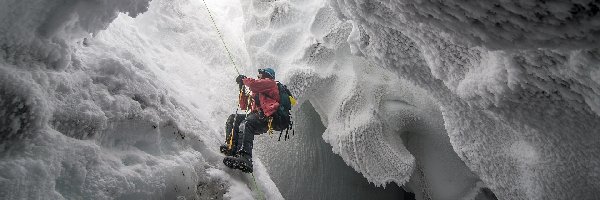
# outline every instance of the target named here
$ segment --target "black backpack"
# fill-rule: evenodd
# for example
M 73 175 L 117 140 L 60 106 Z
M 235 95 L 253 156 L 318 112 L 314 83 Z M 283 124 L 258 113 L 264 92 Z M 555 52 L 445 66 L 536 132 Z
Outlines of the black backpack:
M 280 98 L 279 101 L 280 105 L 278 109 L 273 117 L 274 126 L 274 130 L 280 131 L 279 141 L 281 139 L 281 135 L 285 129 L 286 133 L 284 140 L 286 140 L 289 138 L 288 134 L 291 129 L 294 136 L 293 123 L 291 119 L 291 110 L 293 105 L 295 105 L 295 99 L 291 93 L 287 88 L 288 87 L 278 82 L 277 83 Z

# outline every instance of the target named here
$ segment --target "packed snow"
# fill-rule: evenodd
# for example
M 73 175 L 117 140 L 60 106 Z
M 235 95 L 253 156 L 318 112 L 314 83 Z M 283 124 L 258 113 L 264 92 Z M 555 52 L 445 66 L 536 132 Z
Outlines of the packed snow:
M 414 193 L 416 199 L 599 199 L 600 195 L 600 102 L 599 4 L 592 0 L 550 1 L 481 1 L 265 0 L 205 0 L 125 0 L 85 1 L 27 0 L 7 0 L 0 4 L 0 199 L 331 199 L 402 198 L 404 190 Z M 294 109 L 295 133 L 288 141 L 277 141 L 278 135 L 257 137 L 253 176 L 225 167 L 217 148 L 224 140 L 224 121 L 237 105 L 237 86 L 233 80 L 237 74 L 222 44 L 227 45 L 240 72 L 253 77 L 259 68 L 270 67 L 276 70 L 278 80 L 286 84 L 300 101 Z M 208 16 L 207 5 L 215 21 Z

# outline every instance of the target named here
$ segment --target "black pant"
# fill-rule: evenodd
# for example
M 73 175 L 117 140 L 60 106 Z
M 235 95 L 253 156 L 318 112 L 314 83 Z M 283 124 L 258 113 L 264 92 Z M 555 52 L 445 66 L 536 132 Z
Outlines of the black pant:
M 225 144 L 230 145 L 231 142 L 231 150 L 233 150 L 229 153 L 237 153 L 237 141 L 238 141 L 237 137 L 240 132 L 239 127 L 242 122 L 246 117 L 246 114 L 231 114 L 228 119 L 226 123 L 226 128 L 225 126 L 226 133 Z
M 234 130 L 233 140 L 233 149 L 235 153 L 239 151 L 240 155 L 246 155 L 252 157 L 252 153 L 253 145 L 254 135 L 258 135 L 263 133 L 268 130 L 268 120 L 264 115 L 254 112 L 247 115 L 238 114 L 236 118 L 234 113 L 229 117 L 228 122 L 226 129 L 228 133 L 226 139 L 230 139 L 231 128 L 235 129 Z M 229 126 L 230 122 L 232 126 Z

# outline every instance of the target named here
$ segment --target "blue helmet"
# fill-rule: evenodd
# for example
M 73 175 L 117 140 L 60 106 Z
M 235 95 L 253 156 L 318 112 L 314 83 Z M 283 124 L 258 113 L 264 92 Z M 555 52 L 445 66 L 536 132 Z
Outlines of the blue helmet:
M 265 68 L 263 69 L 259 69 L 258 72 L 264 74 L 268 75 L 269 76 L 273 79 L 275 79 L 275 71 L 273 69 L 269 68 Z

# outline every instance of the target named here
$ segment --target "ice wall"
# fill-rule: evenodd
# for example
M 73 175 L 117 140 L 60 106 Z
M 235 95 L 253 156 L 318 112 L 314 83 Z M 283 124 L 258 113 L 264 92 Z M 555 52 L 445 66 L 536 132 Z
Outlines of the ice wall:
M 439 106 L 427 92 L 411 83 L 400 79 L 392 69 L 378 66 L 368 61 L 357 49 L 364 32 L 354 28 L 358 25 L 339 18 L 327 1 L 249 1 L 244 4 L 246 23 L 246 44 L 250 50 L 250 56 L 256 65 L 272 65 L 278 69 L 278 78 L 289 85 L 302 101 L 310 101 L 327 129 L 321 136 L 343 160 L 371 182 L 379 186 L 394 182 L 400 185 L 406 185 L 405 189 L 415 193 L 418 198 L 453 199 L 476 196 L 485 185 L 467 167 L 453 150 L 443 126 L 443 121 Z M 277 183 L 277 174 L 273 174 Z M 429 190 L 435 188 L 435 193 Z
M 501 199 L 535 199 L 598 198 L 599 160 L 599 78 L 597 39 L 598 5 L 592 1 L 520 1 L 516 2 L 496 1 L 474 2 L 452 1 L 377 1 L 365 0 L 299 1 L 244 1 L 246 41 L 254 65 L 273 65 L 283 75 L 277 75 L 305 100 L 310 100 L 327 128 L 322 137 L 345 162 L 373 182 L 380 185 L 392 181 L 406 186 L 422 199 L 484 199 L 497 197 Z
M 278 80 L 288 85 L 303 103 L 311 100 L 322 118 L 322 122 L 327 126 L 331 115 L 327 109 L 335 109 L 344 103 L 340 101 L 354 94 L 357 86 L 348 83 L 342 79 L 352 80 L 355 72 L 350 62 L 365 62 L 359 58 L 353 58 L 349 51 L 349 47 L 345 41 L 351 30 L 351 25 L 338 20 L 331 9 L 322 1 L 242 1 L 245 19 L 244 31 L 246 44 L 252 64 L 250 73 L 255 74 L 254 68 L 271 67 L 276 70 Z M 263 141 L 258 148 L 263 147 L 261 157 L 269 164 L 268 168 L 275 182 L 279 183 L 285 197 L 305 199 L 320 198 L 326 199 L 336 197 L 361 198 L 368 190 L 381 197 L 393 197 L 397 191 L 391 190 L 382 191 L 372 188 L 357 188 L 357 184 L 366 186 L 366 182 L 360 184 L 361 179 L 356 179 L 355 174 L 344 171 L 344 167 L 334 170 L 333 167 L 338 166 L 337 159 L 328 157 L 330 149 L 310 149 L 315 145 L 320 148 L 321 133 L 311 129 L 312 123 L 296 123 L 298 134 L 309 134 L 313 136 L 303 136 L 299 139 L 292 139 L 289 145 Z M 342 176 L 330 179 L 318 179 L 307 172 L 321 173 L 326 177 L 335 174 Z M 300 119 L 305 119 L 313 116 L 302 116 L 308 112 L 296 111 Z M 380 157 L 389 156 L 393 159 L 400 160 L 395 153 L 384 154 Z M 377 186 L 385 185 L 390 181 L 378 180 Z M 300 164 L 314 170 L 298 168 L 295 163 Z M 317 180 L 321 182 L 305 186 L 300 183 L 309 183 Z M 313 154 L 322 155 L 317 159 L 309 159 Z M 410 171 L 395 171 L 388 173 L 410 173 Z M 322 191 L 315 191 L 315 186 L 321 186 Z M 387 169 L 381 169 L 370 174 L 376 174 Z M 329 190 L 333 185 L 342 184 Z M 300 122 L 309 122 L 312 120 L 302 120 Z M 326 94 L 319 98 L 319 94 Z M 331 164 L 324 167 L 324 163 Z
M 419 199 L 493 199 L 494 194 L 501 199 L 597 199 L 600 195 L 600 136 L 600 74 L 598 46 L 598 4 L 594 1 L 461 1 L 283 0 L 273 1 L 240 1 L 242 8 L 229 1 L 208 1 L 243 73 L 253 76 L 258 67 L 274 67 L 278 79 L 289 85 L 302 102 L 310 101 L 326 129 L 322 137 L 347 164 L 377 186 L 394 182 L 415 193 Z M 200 1 L 115 1 L 23 1 L 10 0 L 0 3 L 0 148 L 0 199 L 123 199 L 218 198 L 247 199 L 253 197 L 246 184 L 249 180 L 236 171 L 224 168 L 215 148 L 223 138 L 222 123 L 235 105 L 236 86 L 232 83 L 233 71 Z M 257 179 L 268 199 L 283 198 L 260 162 L 256 162 Z
M 452 147 L 471 170 L 501 199 L 594 199 L 599 197 L 600 136 L 600 113 L 598 109 L 600 85 L 598 62 L 597 33 L 598 10 L 597 3 L 590 1 L 520 1 L 516 2 L 496 1 L 474 2 L 452 1 L 398 1 L 332 0 L 332 4 L 338 15 L 354 23 L 353 30 L 359 34 L 353 39 L 356 53 L 365 56 L 376 65 L 392 69 L 400 77 L 427 91 L 439 105 Z
M 278 79 L 286 83 L 303 102 L 310 101 L 327 129 L 322 135 L 322 139 L 331 145 L 333 152 L 341 156 L 346 163 L 376 185 L 383 186 L 391 182 L 408 186 L 404 188 L 415 193 L 418 198 L 450 199 L 473 198 L 486 186 L 463 162 L 453 150 L 444 127 L 444 122 L 438 103 L 423 89 L 398 77 L 395 69 L 377 65 L 358 52 L 362 37 L 366 36 L 364 32 L 358 29 L 358 24 L 339 18 L 327 1 L 313 1 L 250 1 L 244 2 L 246 42 L 252 60 L 256 66 L 271 66 L 277 69 Z M 303 189 L 283 179 L 281 187 Z M 279 162 L 274 168 L 294 167 L 293 162 L 287 164 Z M 299 157 L 301 153 L 310 153 L 310 151 L 299 151 L 286 157 Z M 277 183 L 278 174 L 273 174 Z M 308 179 L 298 175 L 298 179 Z M 285 157 L 285 154 L 273 158 Z
M 71 51 L 75 41 L 104 29 L 117 17 L 118 13 L 126 13 L 133 17 L 147 10 L 149 0 L 111 0 L 94 2 L 77 0 L 66 3 L 61 1 L 27 0 L 23 1 L 17 0 L 6 0 L 0 10 L 0 16 L 2 20 L 2 27 L 0 27 L 2 50 L 3 57 L 10 62 L 24 64 L 40 61 L 46 64 L 48 68 L 65 68 L 69 63 Z
M 360 174 L 347 165 L 338 155 L 333 153 L 330 145 L 324 142 L 321 136 L 325 129 L 318 115 L 310 103 L 306 102 L 295 111 L 295 118 L 294 136 L 291 131 L 287 141 L 283 135 L 280 142 L 278 132 L 271 136 L 258 136 L 255 143 L 256 155 L 265 165 L 274 181 L 277 185 L 285 199 L 291 200 L 302 199 L 404 199 L 404 191 L 394 184 L 389 184 L 386 188 L 376 187 Z
M 251 179 L 222 165 L 222 156 L 216 150 L 223 137 L 222 128 L 224 120 L 235 105 L 237 87 L 233 81 L 235 76 L 201 1 L 157 1 L 2 1 L 0 8 L 0 135 L 0 199 L 211 199 L 215 198 L 248 199 L 257 193 L 250 191 L 247 185 Z M 246 58 L 243 42 L 236 27 L 242 25 L 238 2 L 222 1 L 207 1 L 215 15 L 215 20 L 221 24 L 232 23 L 232 26 L 220 27 L 237 58 L 237 63 L 243 63 Z M 255 175 L 264 196 L 270 199 L 282 199 L 281 195 L 261 164 L 257 163 Z M 233 91 L 225 94 L 217 91 Z

